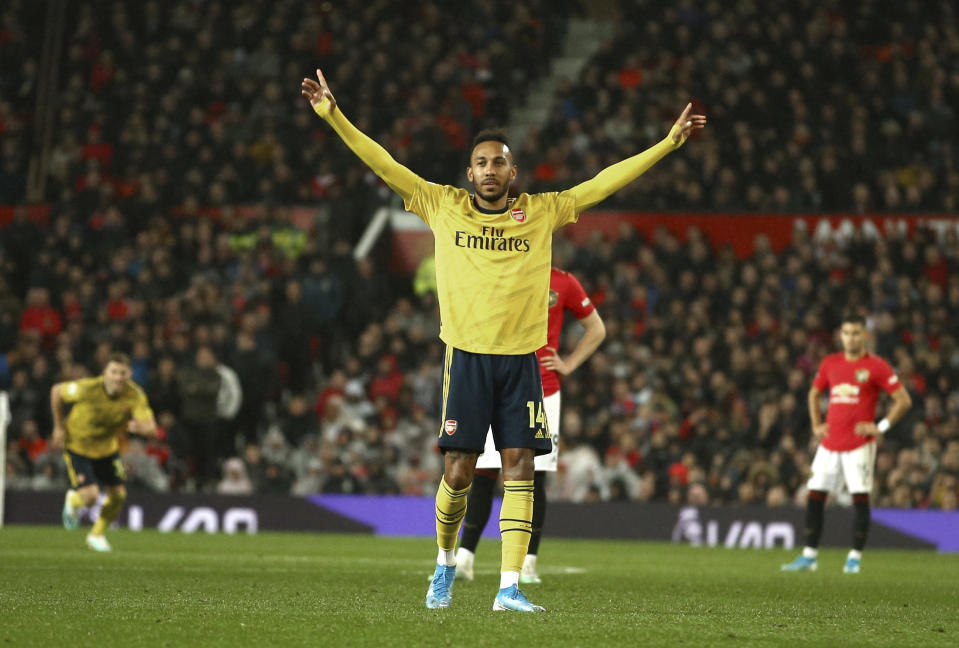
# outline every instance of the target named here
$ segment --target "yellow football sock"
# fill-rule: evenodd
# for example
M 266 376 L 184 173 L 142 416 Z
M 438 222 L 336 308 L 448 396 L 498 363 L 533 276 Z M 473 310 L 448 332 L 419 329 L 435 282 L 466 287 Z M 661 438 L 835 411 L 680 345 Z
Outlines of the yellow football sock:
M 452 551 L 455 547 L 461 524 L 466 512 L 467 498 L 470 488 L 455 490 L 448 486 L 444 477 L 441 481 L 437 494 L 435 503 L 437 544 L 441 550 Z
M 528 549 L 531 534 L 533 502 L 534 498 L 533 489 L 534 483 L 532 479 L 522 481 L 504 481 L 504 496 L 501 509 L 500 520 L 500 526 L 502 541 L 502 561 L 501 572 L 520 572 Z
M 122 508 L 126 498 L 126 492 L 119 495 L 115 494 L 110 494 L 104 502 L 101 508 L 99 517 L 94 524 L 91 531 L 91 535 L 103 535 L 111 522 L 115 520 Z
M 73 490 L 68 493 L 68 500 L 71 506 L 75 508 L 80 508 L 86 505 L 81 495 L 77 491 Z

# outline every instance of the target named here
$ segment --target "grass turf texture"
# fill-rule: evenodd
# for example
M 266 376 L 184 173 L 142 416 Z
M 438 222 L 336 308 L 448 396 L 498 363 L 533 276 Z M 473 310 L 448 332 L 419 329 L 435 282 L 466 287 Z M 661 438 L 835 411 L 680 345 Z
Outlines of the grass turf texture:
M 426 610 L 423 603 L 436 546 L 428 539 L 398 539 L 363 536 L 262 533 L 254 536 L 115 531 L 109 535 L 116 551 L 102 556 L 84 548 L 84 531 L 69 532 L 53 527 L 7 527 L 0 530 L 0 646 L 174 646 L 551 646 L 924 646 L 959 646 L 959 556 L 928 552 L 866 550 L 861 575 L 841 574 L 845 550 L 822 550 L 817 573 L 780 573 L 779 565 L 795 557 L 796 551 L 706 549 L 679 545 L 545 539 L 540 561 L 544 584 L 524 586 L 532 601 L 548 607 L 545 615 L 492 612 L 491 606 L 498 584 L 499 543 L 484 540 L 476 560 L 476 582 L 456 582 L 451 610 Z

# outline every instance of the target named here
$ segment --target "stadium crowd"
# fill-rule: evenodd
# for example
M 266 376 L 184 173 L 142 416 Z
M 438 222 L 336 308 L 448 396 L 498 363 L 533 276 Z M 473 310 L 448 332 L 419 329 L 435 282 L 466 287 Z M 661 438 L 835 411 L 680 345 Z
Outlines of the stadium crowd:
M 32 231 L 38 255 L 25 309 L 6 284 L 3 339 L 18 341 L 0 357 L 0 379 L 9 389 L 13 413 L 7 474 L 11 486 L 60 487 L 63 477 L 58 455 L 48 451 L 45 438 L 50 427 L 47 391 L 52 381 L 85 374 L 116 347 L 132 351 L 135 378 L 145 387 L 165 434 L 162 443 L 129 440 L 125 454 L 132 486 L 225 491 L 429 493 L 442 470 L 434 446 L 440 411 L 442 351 L 432 293 L 417 298 L 408 287 L 397 300 L 385 295 L 386 276 L 354 263 L 348 252 L 328 259 L 308 255 L 295 262 L 256 265 L 255 259 L 285 258 L 271 239 L 261 240 L 256 257 L 223 243 L 210 267 L 195 266 L 196 249 L 178 250 L 187 237 L 146 231 L 119 248 L 99 279 L 83 265 L 85 255 L 63 220 L 42 240 Z M 959 467 L 959 356 L 953 323 L 959 320 L 959 243 L 955 230 L 918 229 L 913 235 L 864 229 L 818 238 L 797 226 L 793 244 L 777 255 L 760 236 L 753 256 L 741 260 L 728 248 L 714 250 L 696 229 L 682 243 L 663 229 L 649 242 L 627 227 L 619 239 L 576 246 L 564 239 L 557 242 L 556 262 L 579 275 L 607 324 L 607 340 L 591 361 L 565 382 L 562 468 L 550 486 L 557 500 L 625 499 L 784 504 L 801 496 L 811 454 L 805 396 L 819 359 L 836 347 L 834 335 L 839 310 L 848 306 L 868 311 L 877 353 L 890 359 L 919 406 L 883 440 L 877 463 L 879 505 L 955 508 Z M 189 271 L 188 288 L 162 290 L 163 263 Z M 338 330 L 340 345 L 324 361 L 322 329 L 347 323 L 359 334 Z M 235 389 L 217 365 L 231 368 L 243 393 L 240 408 L 224 406 Z M 222 240 L 213 219 L 200 219 L 198 241 Z M 26 241 L 32 226 L 22 222 L 3 231 L 5 244 L 14 233 Z M 324 308 L 341 307 L 322 325 Z
M 819 1 L 666 3 L 619 0 L 621 15 L 615 36 L 605 41 L 577 78 L 562 81 L 549 122 L 528 139 L 519 157 L 531 172 L 524 187 L 534 191 L 569 187 L 654 142 L 676 106 L 685 104 L 691 87 L 695 111 L 708 114 L 712 128 L 689 154 L 675 157 L 608 201 L 607 206 L 648 209 L 786 212 L 959 211 L 959 114 L 959 13 L 952 2 Z
M 569 17 L 589 13 L 578 0 L 530 0 L 448 6 L 435 2 L 417 2 L 414 20 L 395 20 L 410 11 L 409 4 L 393 0 L 370 2 L 170 2 L 118 0 L 102 5 L 70 2 L 46 201 L 83 212 L 120 199 L 128 218 L 148 219 L 158 210 L 190 204 L 329 202 L 333 213 L 370 212 L 369 173 L 304 110 L 290 85 L 321 63 L 354 122 L 420 175 L 445 184 L 459 182 L 467 141 L 480 126 L 507 123 L 510 108 L 523 105 L 529 84 L 550 72 L 550 59 L 558 55 Z M 649 145 L 689 96 L 715 125 L 691 153 L 670 161 L 612 199 L 607 206 L 665 210 L 775 211 L 956 211 L 959 207 L 959 168 L 955 143 L 959 129 L 959 20 L 953 2 L 813 1 L 669 3 L 620 0 L 616 34 L 604 42 L 576 79 L 561 79 L 550 120 L 526 138 L 517 190 L 566 187 Z M 36 133 L 35 105 L 44 29 L 43 4 L 11 0 L 0 14 L 0 130 L 3 134 L 0 204 L 14 204 L 23 199 L 29 155 Z
M 454 15 L 434 3 L 418 3 L 418 21 L 384 20 L 404 3 L 211 2 L 114 2 L 108 12 L 71 4 L 47 191 L 51 220 L 37 226 L 21 208 L 0 232 L 0 387 L 10 394 L 12 413 L 5 470 L 9 488 L 65 488 L 62 460 L 50 448 L 49 387 L 56 381 L 97 373 L 111 350 L 128 351 L 162 428 L 161 441 L 126 440 L 124 454 L 130 488 L 307 494 L 318 492 L 433 493 L 442 470 L 436 450 L 443 350 L 433 295 L 388 272 L 385 251 L 355 260 L 353 244 L 386 193 L 305 107 L 294 86 L 319 60 L 354 121 L 425 178 L 455 183 L 470 134 L 480 125 L 503 121 L 529 81 L 543 75 L 577 3 L 519 2 L 470 5 Z M 869 313 L 877 352 L 891 360 L 917 405 L 883 440 L 877 463 L 878 506 L 955 508 L 959 486 L 959 242 L 954 231 L 853 231 L 825 237 L 797 228 L 792 246 L 775 253 L 761 237 L 749 259 L 712 246 L 695 230 L 682 242 L 661 229 L 650 241 L 626 227 L 615 240 L 557 241 L 555 264 L 580 277 L 607 324 L 607 342 L 565 385 L 562 468 L 549 485 L 555 500 L 620 499 L 783 505 L 801 498 L 811 453 L 805 398 L 816 363 L 834 344 L 838 310 L 849 305 Z M 523 190 L 565 187 L 658 138 L 680 89 L 693 87 L 715 127 L 685 157 L 668 160 L 608 206 L 729 211 L 957 211 L 955 105 L 959 105 L 959 35 L 944 1 L 930 14 L 913 2 L 880 9 L 880 3 L 796 3 L 739 3 L 735 17 L 716 3 L 659 11 L 657 3 L 622 3 L 636 8 L 580 75 L 561 87 L 554 117 L 519 153 Z M 33 120 L 43 23 L 38 3 L 13 0 L 0 13 L 0 155 L 0 204 L 22 203 L 29 153 L 39 125 Z

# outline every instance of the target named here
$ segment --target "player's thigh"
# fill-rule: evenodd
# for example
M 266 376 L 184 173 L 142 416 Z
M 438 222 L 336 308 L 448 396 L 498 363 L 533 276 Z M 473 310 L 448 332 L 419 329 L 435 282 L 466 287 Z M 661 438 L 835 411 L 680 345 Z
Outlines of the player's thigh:
M 94 469 L 98 483 L 105 488 L 121 486 L 125 483 L 126 477 L 125 471 L 120 454 L 116 453 L 108 457 L 93 460 Z
M 840 453 L 832 451 L 820 445 L 815 454 L 811 467 L 811 475 L 807 483 L 808 489 L 828 492 L 833 491 L 837 488 L 842 477 L 842 467 Z
M 494 404 L 493 391 L 492 356 L 465 352 L 447 345 L 444 367 L 443 392 L 443 413 L 438 445 L 441 450 L 465 450 L 479 453 L 483 451 L 491 424 Z
M 534 450 L 535 455 L 548 454 L 552 448 L 549 436 L 538 364 L 535 353 L 520 356 L 496 356 L 497 375 L 492 426 L 493 438 L 498 450 L 510 448 L 528 448 Z
M 876 454 L 876 442 L 871 442 L 852 450 L 841 453 L 841 459 L 844 478 L 849 492 L 853 494 L 870 493 L 873 487 L 875 458 Z
M 560 424 L 560 409 L 561 401 L 560 392 L 558 391 L 544 398 L 544 406 L 549 433 L 552 445 L 551 453 L 538 456 L 535 459 L 535 471 L 557 472 L 558 463 Z

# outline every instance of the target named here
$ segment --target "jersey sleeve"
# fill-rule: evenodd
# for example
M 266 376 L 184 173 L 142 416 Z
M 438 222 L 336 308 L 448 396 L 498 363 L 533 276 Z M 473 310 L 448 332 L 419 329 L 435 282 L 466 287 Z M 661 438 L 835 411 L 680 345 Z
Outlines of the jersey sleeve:
M 87 390 L 90 384 L 90 379 L 81 379 L 62 383 L 61 382 L 60 395 L 61 400 L 66 403 L 75 403 L 79 401 Z
M 418 188 L 427 182 L 392 158 L 385 149 L 353 125 L 337 106 L 323 117 L 349 148 L 395 192 L 405 201 L 409 200 Z
M 571 311 L 576 318 L 580 320 L 590 315 L 595 309 L 594 305 L 586 294 L 580 282 L 571 274 L 566 274 L 565 304 L 567 309 Z
M 829 383 L 826 371 L 827 369 L 828 358 L 822 361 L 812 384 L 820 392 L 824 392 L 829 388 Z
M 552 230 L 554 231 L 568 224 L 577 222 L 579 214 L 576 210 L 575 201 L 568 191 L 562 192 L 546 192 L 533 194 L 529 196 L 530 203 L 536 210 L 545 212 L 552 225 Z
M 417 184 L 408 198 L 404 197 L 404 205 L 406 210 L 419 216 L 432 230 L 435 222 L 435 218 L 442 200 L 447 190 L 446 186 L 424 181 Z
M 658 143 L 638 154 L 605 168 L 592 178 L 562 193 L 573 199 L 576 213 L 578 214 L 594 206 L 643 174 L 669 153 L 679 148 L 684 140 L 677 144 L 672 141 L 672 134 L 678 126 L 674 126 L 669 135 Z
M 896 391 L 902 384 L 897 375 L 890 365 L 884 359 L 877 359 L 875 371 L 875 377 L 881 389 L 889 393 Z
M 132 412 L 132 418 L 135 420 L 146 420 L 154 418 L 154 412 L 150 406 L 146 395 L 143 391 L 138 389 L 137 394 Z

